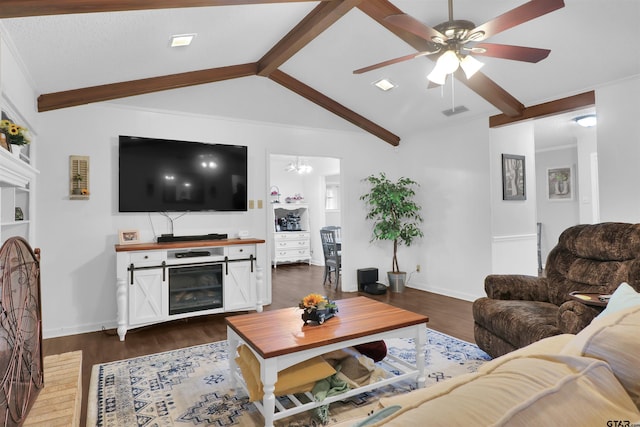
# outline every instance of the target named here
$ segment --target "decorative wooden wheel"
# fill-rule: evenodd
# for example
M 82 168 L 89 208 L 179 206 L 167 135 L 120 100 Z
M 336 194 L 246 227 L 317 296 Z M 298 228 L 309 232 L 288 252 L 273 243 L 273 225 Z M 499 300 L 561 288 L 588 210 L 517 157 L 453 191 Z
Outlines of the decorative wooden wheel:
M 18 426 L 23 422 L 44 383 L 41 345 L 42 341 L 40 291 L 40 273 L 39 258 L 24 239 L 16 236 L 7 240 L 0 249 L 0 407 L 0 421 L 5 426 Z

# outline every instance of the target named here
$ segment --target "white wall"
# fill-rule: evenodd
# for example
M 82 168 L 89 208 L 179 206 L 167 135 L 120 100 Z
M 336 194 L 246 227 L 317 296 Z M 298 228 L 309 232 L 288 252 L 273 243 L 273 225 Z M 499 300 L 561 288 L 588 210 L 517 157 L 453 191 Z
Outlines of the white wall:
M 528 188 L 526 202 L 501 201 L 500 153 L 527 155 L 527 185 L 535 185 L 529 174 L 533 171 L 533 143 L 526 138 L 530 131 L 501 132 L 498 136 L 489 131 L 486 119 L 469 119 L 463 124 L 406 136 L 397 149 L 363 132 L 337 132 L 279 126 L 216 118 L 127 109 L 106 105 L 93 105 L 35 114 L 35 99 L 24 88 L 17 92 L 16 110 L 35 124 L 40 174 L 37 180 L 37 236 L 32 245 L 42 247 L 42 280 L 43 324 L 45 338 L 115 327 L 115 237 L 119 228 L 140 228 L 143 241 L 168 230 L 167 221 L 158 215 L 117 214 L 117 136 L 123 134 L 248 145 L 249 149 L 249 199 L 269 201 L 268 159 L 270 153 L 332 157 L 340 152 L 344 250 L 343 289 L 356 291 L 356 269 L 366 267 L 379 267 L 382 280 L 391 263 L 390 242 L 369 243 L 371 224 L 364 220 L 365 209 L 359 197 L 368 189 L 362 178 L 384 170 L 390 177 L 408 176 L 422 184 L 418 199 L 423 207 L 425 237 L 410 248 L 400 248 L 400 266 L 411 273 L 408 285 L 470 300 L 483 294 L 483 278 L 490 272 L 517 266 L 519 274 L 535 268 L 535 248 L 529 258 L 529 237 L 535 235 L 535 188 Z M 597 89 L 598 134 L 602 220 L 638 221 L 640 202 L 638 195 L 640 131 L 635 123 L 639 113 L 640 81 L 636 79 Z M 255 209 L 241 214 L 190 214 L 176 221 L 176 232 L 183 234 L 218 232 L 233 234 L 242 228 L 259 238 L 266 238 L 270 227 L 267 202 L 262 210 Z M 91 198 L 87 201 L 68 200 L 68 155 L 88 155 L 91 159 Z M 498 240 L 524 237 L 516 251 L 497 251 Z M 1 83 L 4 90 L 24 78 L 13 71 L 3 71 Z M 266 244 L 258 252 L 260 266 L 270 272 Z M 6 54 L 1 52 L 2 71 L 7 67 Z M 418 263 L 422 268 L 420 273 L 413 272 Z
M 491 196 L 492 216 L 491 222 L 492 238 L 492 272 L 498 274 L 508 274 L 512 273 L 537 275 L 536 212 L 535 152 L 533 123 L 529 121 L 493 129 L 490 133 Z M 502 154 L 521 155 L 525 156 L 525 190 L 526 200 L 503 200 L 502 187 Z
M 639 195 L 640 179 L 640 128 L 637 121 L 640 116 L 640 76 L 604 87 L 596 89 L 596 109 L 598 118 L 597 133 L 599 173 L 600 211 L 602 221 L 617 221 L 640 222 L 640 199 Z
M 169 231 L 167 221 L 159 215 L 117 213 L 117 136 L 122 134 L 248 145 L 249 151 L 248 198 L 268 201 L 269 183 L 267 177 L 268 150 L 282 152 L 304 141 L 305 154 L 329 156 L 336 152 L 343 153 L 344 179 L 353 187 L 362 177 L 381 169 L 378 161 L 362 162 L 359 153 L 366 150 L 375 159 L 387 159 L 394 150 L 390 146 L 364 133 L 334 132 L 286 127 L 211 118 L 124 109 L 105 105 L 90 105 L 40 114 L 41 136 L 38 142 L 41 158 L 48 159 L 40 165 L 38 203 L 40 236 L 38 243 L 42 248 L 43 310 L 45 336 L 55 336 L 110 327 L 115 325 L 115 248 L 117 230 L 121 228 L 139 228 L 143 240 L 152 242 L 154 235 Z M 254 209 L 242 214 L 190 214 L 175 221 L 176 234 L 228 233 L 232 235 L 242 228 L 248 230 L 253 237 L 266 238 L 268 218 L 266 202 L 262 210 Z M 68 155 L 89 155 L 91 159 L 91 196 L 89 201 L 68 200 L 68 185 Z M 357 233 L 345 233 L 342 240 L 356 255 L 346 255 L 343 270 L 343 283 L 346 288 L 356 289 L 355 270 L 362 262 L 358 245 L 349 242 L 360 237 Z M 344 227 L 356 231 L 364 221 L 362 214 L 350 216 L 345 222 Z M 270 271 L 265 244 L 257 258 L 266 272 Z M 74 131 L 60 131 L 67 123 Z M 347 200 L 358 200 L 354 195 Z
M 579 202 L 581 190 L 577 180 L 578 174 L 578 152 L 574 143 L 574 146 L 536 152 L 537 211 L 537 221 L 542 224 L 541 237 L 541 256 L 543 265 L 545 264 L 549 251 L 557 244 L 559 235 L 567 228 L 580 222 Z M 547 173 L 549 168 L 572 167 L 571 179 L 573 195 L 572 200 L 549 200 L 548 196 Z
M 579 191 L 579 222 L 584 224 L 599 222 L 599 199 L 597 181 L 598 172 L 597 157 L 597 128 L 580 128 L 576 136 L 578 166 L 577 175 L 577 179 Z M 593 157 L 597 158 L 595 164 L 593 164 Z
M 394 166 L 394 177 L 407 176 L 421 184 L 417 199 L 423 208 L 425 237 L 409 248 L 401 247 L 399 254 L 399 267 L 410 273 L 409 286 L 463 299 L 472 300 L 484 294 L 483 279 L 490 271 L 491 262 L 490 247 L 490 212 L 488 151 L 489 147 L 489 132 L 487 119 L 468 119 L 464 124 L 430 131 L 409 137 L 402 141 L 396 158 L 387 159 L 388 164 Z M 389 243 L 382 245 L 384 265 L 376 265 L 383 276 L 391 267 L 392 247 Z M 421 267 L 421 273 L 414 272 L 419 263 Z

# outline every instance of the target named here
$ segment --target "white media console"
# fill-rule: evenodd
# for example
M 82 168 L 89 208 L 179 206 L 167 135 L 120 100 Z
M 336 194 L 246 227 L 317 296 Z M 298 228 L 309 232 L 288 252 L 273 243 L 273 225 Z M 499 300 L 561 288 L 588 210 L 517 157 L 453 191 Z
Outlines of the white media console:
M 116 245 L 117 267 L 117 330 L 120 340 L 124 341 L 127 331 L 132 328 L 193 316 L 226 312 L 251 310 L 262 311 L 263 291 L 262 269 L 256 263 L 256 246 L 266 241 L 258 239 L 225 239 L 221 240 L 208 240 Z

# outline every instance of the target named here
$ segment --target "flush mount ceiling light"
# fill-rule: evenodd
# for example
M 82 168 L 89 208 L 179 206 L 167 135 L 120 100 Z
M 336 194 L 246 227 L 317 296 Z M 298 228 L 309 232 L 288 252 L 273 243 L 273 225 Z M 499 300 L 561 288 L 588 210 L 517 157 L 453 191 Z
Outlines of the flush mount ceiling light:
M 295 172 L 299 174 L 307 174 L 312 172 L 313 168 L 307 163 L 303 161 L 300 161 L 299 157 L 296 157 L 296 161 L 295 162 L 291 162 L 286 166 L 284 170 L 288 172 Z
M 596 126 L 597 122 L 597 118 L 595 114 L 590 114 L 588 115 L 580 116 L 573 119 L 579 125 L 583 127 L 592 127 Z
M 389 79 L 384 78 L 372 83 L 374 84 L 373 85 L 377 87 L 383 91 L 388 91 L 398 86 L 389 80 Z
M 181 47 L 190 45 L 193 39 L 195 38 L 196 34 L 194 33 L 192 34 L 188 34 L 172 35 L 171 38 L 171 42 L 170 46 L 173 47 Z

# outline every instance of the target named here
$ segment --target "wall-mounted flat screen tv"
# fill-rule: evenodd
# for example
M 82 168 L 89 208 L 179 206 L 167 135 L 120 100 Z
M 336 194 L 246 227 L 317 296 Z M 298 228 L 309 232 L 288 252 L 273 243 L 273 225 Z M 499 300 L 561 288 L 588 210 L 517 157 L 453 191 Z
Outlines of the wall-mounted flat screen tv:
M 247 147 L 243 146 L 127 136 L 119 136 L 119 212 L 173 212 L 196 211 L 247 211 Z

